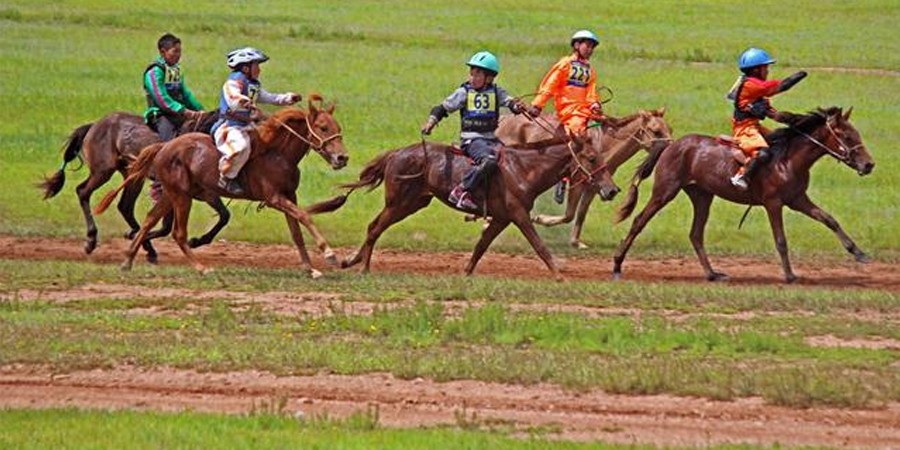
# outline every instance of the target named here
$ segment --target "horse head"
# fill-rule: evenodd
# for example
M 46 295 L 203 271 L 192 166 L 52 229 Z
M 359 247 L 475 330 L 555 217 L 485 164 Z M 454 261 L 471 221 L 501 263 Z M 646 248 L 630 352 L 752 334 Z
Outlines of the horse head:
M 334 117 L 335 103 L 325 105 L 322 97 L 316 93 L 309 96 L 307 119 L 310 141 L 310 145 L 331 165 L 334 170 L 338 170 L 346 166 L 349 157 L 342 141 L 341 127 Z
M 838 108 L 829 109 L 825 122 L 828 133 L 824 144 L 832 150 L 831 154 L 837 159 L 853 169 L 862 177 L 871 173 L 875 164 L 873 159 L 862 140 L 858 130 L 850 123 L 849 118 L 854 108 L 850 107 L 845 114 Z
M 577 152 L 573 151 L 574 158 L 571 179 L 573 183 L 585 182 L 589 183 L 590 188 L 597 192 L 604 201 L 612 200 L 617 195 L 620 190 L 618 186 L 614 183 L 612 176 L 606 163 L 597 150 L 590 145 L 582 145 L 581 150 Z

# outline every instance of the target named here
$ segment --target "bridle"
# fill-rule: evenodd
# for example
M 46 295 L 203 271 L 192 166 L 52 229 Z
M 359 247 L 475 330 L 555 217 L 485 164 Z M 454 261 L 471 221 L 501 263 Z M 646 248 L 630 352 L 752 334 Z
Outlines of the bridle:
M 312 149 L 325 158 L 330 158 L 331 155 L 327 154 L 324 149 L 327 143 L 331 141 L 342 137 L 342 133 L 338 132 L 326 138 L 321 137 L 318 133 L 316 133 L 310 121 L 310 116 L 309 114 L 304 116 L 309 134 L 319 142 L 317 146 L 310 140 L 300 134 L 278 118 L 272 117 L 278 124 L 294 136 L 309 145 Z
M 802 131 L 796 129 L 794 130 L 824 150 L 838 161 L 849 165 L 852 157 L 864 144 L 860 143 L 851 147 L 846 144 L 837 134 L 837 133 L 826 118 L 825 124 L 826 128 L 837 143 L 841 153 L 836 151 L 810 135 Z

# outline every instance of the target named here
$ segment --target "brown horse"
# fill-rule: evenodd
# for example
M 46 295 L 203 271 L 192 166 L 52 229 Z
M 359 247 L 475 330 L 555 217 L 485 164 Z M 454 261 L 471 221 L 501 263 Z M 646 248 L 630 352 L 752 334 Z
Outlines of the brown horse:
M 844 113 L 837 107 L 815 111 L 807 115 L 797 115 L 790 119 L 790 127 L 776 130 L 768 138 L 776 154 L 768 165 L 759 170 L 745 192 L 734 187 L 729 180 L 738 167 L 729 147 L 708 136 L 690 135 L 683 137 L 664 149 L 651 154 L 636 171 L 633 183 L 619 212 L 618 221 L 622 221 L 630 215 L 636 205 L 639 181 L 647 178 L 656 167 L 652 196 L 645 208 L 636 216 L 629 232 L 615 253 L 613 274 L 615 279 L 620 277 L 625 256 L 633 241 L 653 216 L 683 189 L 693 203 L 694 215 L 690 238 L 708 280 L 713 281 L 725 279 L 727 275 L 713 270 L 704 248 L 704 231 L 713 197 L 718 196 L 735 203 L 763 206 L 767 212 L 786 281 L 790 283 L 797 279 L 791 268 L 782 219 L 782 207 L 787 206 L 822 223 L 834 232 L 848 251 L 860 262 L 868 262 L 868 258 L 843 230 L 834 218 L 811 201 L 806 193 L 809 183 L 811 166 L 824 155 L 830 155 L 863 175 L 871 173 L 874 163 L 858 132 L 848 120 L 852 109 Z
M 92 193 L 106 183 L 118 171 L 125 178 L 128 164 L 134 160 L 142 148 L 161 141 L 159 135 L 145 124 L 142 116 L 123 112 L 114 112 L 96 122 L 83 125 L 73 130 L 66 142 L 63 162 L 59 170 L 38 185 L 44 192 L 44 199 L 48 199 L 59 193 L 65 182 L 65 167 L 77 157 L 82 157 L 89 170 L 89 177 L 76 187 L 76 191 L 86 224 L 87 231 L 84 249 L 88 255 L 96 248 L 98 231 L 91 211 L 90 200 Z M 131 228 L 126 237 L 133 237 L 140 227 L 134 215 L 135 204 L 143 185 L 142 181 L 126 187 L 118 204 L 119 212 Z M 208 132 L 218 117 L 217 111 L 203 113 L 202 119 L 184 121 L 179 133 L 194 132 Z M 223 203 L 210 205 L 219 213 L 220 223 L 213 228 L 216 232 L 228 222 L 228 212 Z M 158 255 L 148 240 L 144 246 L 150 261 L 155 262 Z M 205 236 L 195 241 L 200 244 L 210 242 L 213 236 Z
M 175 223 L 173 237 L 187 258 L 198 271 L 205 272 L 206 268 L 195 258 L 187 241 L 187 227 L 192 199 L 213 202 L 221 196 L 259 201 L 284 213 L 294 242 L 300 254 L 303 268 L 316 278 L 322 273 L 312 268 L 298 223 L 303 224 L 310 232 L 329 263 L 337 265 L 337 259 L 323 236 L 314 225 L 309 214 L 297 206 L 296 192 L 300 178 L 299 163 L 312 148 L 337 171 L 347 165 L 348 157 L 342 141 L 341 128 L 333 116 L 334 106 L 318 108 L 313 101 L 321 103 L 321 97 L 311 96 L 308 111 L 292 108 L 282 108 L 251 131 L 251 157 L 240 173 L 239 179 L 246 192 L 241 196 L 233 197 L 218 186 L 218 167 L 219 154 L 209 134 L 191 133 L 180 136 L 161 146 L 152 146 L 145 149 L 131 167 L 127 178 L 117 189 L 106 196 L 97 208 L 97 214 L 105 210 L 124 186 L 133 181 L 143 179 L 152 168 L 162 185 L 162 198 L 151 210 L 134 239 L 122 266 L 124 270 L 130 269 L 138 248 L 146 238 L 149 230 L 164 216 L 173 210 Z
M 664 119 L 665 107 L 650 111 L 641 110 L 637 113 L 621 118 L 608 117 L 602 121 L 603 127 L 590 127 L 588 131 L 591 143 L 603 159 L 612 175 L 616 173 L 616 169 L 642 149 L 649 151 L 662 148 L 672 142 L 671 129 Z M 496 134 L 506 144 L 515 147 L 526 147 L 537 148 L 562 142 L 564 135 L 562 131 L 557 131 L 558 122 L 553 116 L 547 115 L 540 118 L 543 123 L 539 123 L 524 116 L 507 116 L 500 124 Z M 570 245 L 582 249 L 588 248 L 580 238 L 587 212 L 597 193 L 584 183 L 570 183 L 566 210 L 564 216 L 537 215 L 533 217 L 533 222 L 546 226 L 553 226 L 570 222 L 575 219 L 570 238 Z M 551 135 L 547 128 L 554 131 Z
M 498 172 L 491 176 L 482 191 L 474 194 L 481 211 L 463 211 L 491 218 L 478 243 L 465 270 L 466 274 L 471 274 L 479 260 L 497 235 L 511 223 L 515 224 L 557 279 L 561 279 L 559 272 L 549 252 L 533 226 L 529 215 L 536 197 L 568 174 L 577 180 L 586 179 L 605 199 L 614 196 L 618 191 L 602 161 L 594 150 L 587 145 L 578 155 L 566 145 L 556 145 L 544 149 L 532 150 L 501 148 Z M 338 209 L 353 190 L 362 187 L 373 189 L 383 181 L 385 185 L 385 206 L 368 227 L 368 236 L 357 254 L 341 263 L 344 268 L 364 262 L 363 272 L 368 272 L 373 249 L 378 238 L 387 228 L 428 205 L 434 197 L 451 207 L 457 208 L 447 201 L 448 194 L 471 166 L 467 158 L 457 154 L 458 150 L 447 145 L 422 142 L 384 153 L 369 163 L 360 174 L 359 181 L 342 186 L 351 190 L 337 198 L 310 207 L 309 211 L 324 212 Z M 327 209 L 318 207 L 331 202 Z

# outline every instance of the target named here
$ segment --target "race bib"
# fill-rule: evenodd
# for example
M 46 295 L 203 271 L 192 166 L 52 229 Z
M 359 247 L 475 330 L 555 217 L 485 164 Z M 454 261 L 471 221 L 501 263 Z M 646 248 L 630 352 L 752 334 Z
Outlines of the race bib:
M 181 79 L 180 72 L 180 68 L 177 66 L 167 66 L 165 73 L 165 84 L 169 85 L 170 84 L 175 84 L 180 83 Z
M 572 61 L 567 83 L 569 85 L 582 87 L 587 86 L 591 76 L 591 68 L 589 65 L 585 65 L 576 61 Z
M 487 92 L 481 92 L 469 91 L 467 95 L 467 102 L 466 109 L 471 113 L 475 115 L 481 115 L 492 114 L 495 109 L 496 96 L 495 91 L 491 90 Z

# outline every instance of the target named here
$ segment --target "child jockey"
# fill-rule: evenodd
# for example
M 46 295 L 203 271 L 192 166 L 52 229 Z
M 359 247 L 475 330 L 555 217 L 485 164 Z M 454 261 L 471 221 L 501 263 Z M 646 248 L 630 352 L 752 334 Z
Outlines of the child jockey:
M 468 80 L 447 97 L 443 102 L 432 109 L 428 118 L 420 131 L 425 135 L 429 135 L 438 122 L 454 111 L 460 110 L 461 122 L 461 147 L 464 153 L 474 161 L 475 166 L 466 173 L 461 183 L 452 189 L 448 201 L 457 207 L 468 210 L 477 210 L 478 206 L 471 199 L 471 193 L 474 188 L 487 179 L 498 167 L 496 147 L 502 144 L 495 134 L 499 121 L 499 106 L 504 106 L 517 115 L 525 110 L 525 105 L 519 100 L 511 96 L 502 88 L 494 84 L 495 77 L 499 74 L 500 68 L 498 59 L 491 52 L 481 51 L 472 56 L 466 64 L 470 67 Z
M 178 130 L 185 119 L 197 119 L 201 116 L 203 108 L 184 81 L 179 64 L 182 52 L 181 40 L 168 32 L 159 38 L 157 45 L 160 56 L 144 69 L 143 80 L 143 88 L 145 92 L 148 106 L 144 113 L 145 122 L 152 128 L 156 130 L 164 142 L 170 140 L 176 136 Z
M 589 61 L 599 41 L 596 35 L 588 30 L 579 30 L 570 39 L 572 53 L 560 59 L 545 75 L 531 104 L 529 114 L 538 117 L 546 103 L 553 97 L 557 116 L 565 132 L 576 145 L 580 145 L 584 140 L 589 119 L 602 120 L 603 112 L 596 89 L 597 73 Z M 557 202 L 562 203 L 566 182 L 559 182 L 555 196 Z
M 771 157 L 769 146 L 764 137 L 770 132 L 759 123 L 767 117 L 779 122 L 784 122 L 786 114 L 777 112 L 770 104 L 769 97 L 786 91 L 807 76 L 807 72 L 801 71 L 793 74 L 783 80 L 768 80 L 769 66 L 777 62 L 765 51 L 758 48 L 750 48 L 742 53 L 737 64 L 743 74 L 734 85 L 727 98 L 733 101 L 734 109 L 732 120 L 732 135 L 737 145 L 751 161 L 731 178 L 732 184 L 742 190 L 747 189 L 749 181 L 760 166 L 766 163 Z
M 256 109 L 256 102 L 287 106 L 295 103 L 302 99 L 300 95 L 292 92 L 277 94 L 270 93 L 262 88 L 259 80 L 260 64 L 270 59 L 261 51 L 250 47 L 230 51 L 227 55 L 227 65 L 232 71 L 222 89 L 219 107 L 220 120 L 212 127 L 211 133 L 221 156 L 219 163 L 219 187 L 234 195 L 243 195 L 243 188 L 236 179 L 241 169 L 250 156 L 250 137 L 247 131 L 252 125 L 252 114 Z

